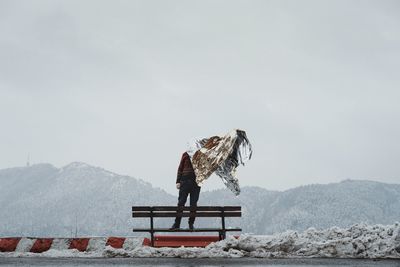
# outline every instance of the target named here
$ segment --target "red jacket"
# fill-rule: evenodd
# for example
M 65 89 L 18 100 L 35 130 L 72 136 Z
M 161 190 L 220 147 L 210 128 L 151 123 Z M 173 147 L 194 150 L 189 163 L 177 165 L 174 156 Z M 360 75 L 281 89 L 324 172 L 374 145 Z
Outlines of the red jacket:
M 176 183 L 180 183 L 182 179 L 191 179 L 195 180 L 195 173 L 191 162 L 190 157 L 186 151 L 182 156 L 178 169 L 177 174 L 177 178 Z

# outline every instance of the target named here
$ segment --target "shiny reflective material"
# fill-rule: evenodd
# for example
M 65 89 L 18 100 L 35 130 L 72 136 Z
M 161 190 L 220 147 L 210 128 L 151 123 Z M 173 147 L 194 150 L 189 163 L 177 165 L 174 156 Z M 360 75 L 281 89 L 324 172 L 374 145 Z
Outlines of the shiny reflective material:
M 196 183 L 200 186 L 215 172 L 222 180 L 227 187 L 236 195 L 240 195 L 240 189 L 239 182 L 235 175 L 236 169 L 240 164 L 243 165 L 247 161 L 251 159 L 252 153 L 252 147 L 246 135 L 246 131 L 236 129 L 223 136 L 213 136 L 208 138 L 192 140 L 189 145 L 188 153 L 191 157 L 192 163 L 196 176 Z

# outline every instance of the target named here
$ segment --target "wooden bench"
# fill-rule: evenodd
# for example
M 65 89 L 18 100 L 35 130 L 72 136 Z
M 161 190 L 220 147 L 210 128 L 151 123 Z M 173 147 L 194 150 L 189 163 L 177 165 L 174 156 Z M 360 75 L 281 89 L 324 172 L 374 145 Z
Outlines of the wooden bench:
M 149 232 L 151 236 L 151 245 L 154 246 L 154 233 L 157 232 L 219 232 L 219 240 L 226 239 L 226 232 L 231 231 L 242 231 L 242 228 L 226 228 L 225 221 L 225 217 L 241 217 L 241 206 L 198 206 L 193 208 L 189 207 L 167 206 L 132 206 L 132 217 L 137 218 L 150 218 L 150 228 L 134 228 L 132 232 Z M 157 217 L 221 217 L 221 228 L 205 228 L 183 229 L 155 228 L 153 219 Z

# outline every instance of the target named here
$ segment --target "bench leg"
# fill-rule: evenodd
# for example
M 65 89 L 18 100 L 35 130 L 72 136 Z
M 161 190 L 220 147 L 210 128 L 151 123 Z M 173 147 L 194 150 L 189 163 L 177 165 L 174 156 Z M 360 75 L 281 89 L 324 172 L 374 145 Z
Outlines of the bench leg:
M 150 212 L 151 216 L 150 219 L 151 233 L 150 231 L 151 237 L 151 246 L 154 247 L 154 229 L 153 231 L 154 227 L 153 212 L 153 208 L 151 208 Z
M 151 246 L 154 247 L 154 232 L 152 231 L 150 232 L 151 238 Z
M 223 231 L 219 231 L 219 240 L 223 240 L 226 239 L 226 231 L 222 230 Z

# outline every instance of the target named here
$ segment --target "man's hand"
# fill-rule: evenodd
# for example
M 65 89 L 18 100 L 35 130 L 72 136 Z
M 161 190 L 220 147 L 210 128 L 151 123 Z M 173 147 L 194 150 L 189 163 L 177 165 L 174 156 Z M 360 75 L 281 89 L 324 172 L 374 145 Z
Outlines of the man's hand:
M 180 188 L 181 183 L 180 185 L 180 183 L 176 183 L 176 187 L 179 191 Z

